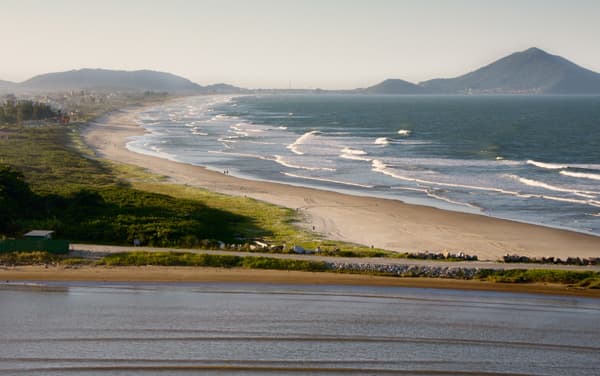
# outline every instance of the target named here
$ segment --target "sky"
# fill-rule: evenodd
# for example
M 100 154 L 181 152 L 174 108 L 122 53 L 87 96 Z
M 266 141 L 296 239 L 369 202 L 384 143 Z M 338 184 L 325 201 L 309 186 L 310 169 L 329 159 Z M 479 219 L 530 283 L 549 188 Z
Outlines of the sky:
M 0 79 L 19 82 L 38 74 L 84 68 L 98 68 L 127 70 L 150 69 L 178 74 L 202 85 L 224 82 L 247 88 L 299 88 L 346 89 L 371 86 L 387 78 L 400 78 L 413 82 L 442 77 L 454 77 L 478 68 L 508 54 L 535 46 L 573 61 L 589 69 L 600 72 L 600 21 L 600 1 L 596 0 L 363 0 L 168 0 L 104 0 L 100 1 L 82 0 L 0 0 Z

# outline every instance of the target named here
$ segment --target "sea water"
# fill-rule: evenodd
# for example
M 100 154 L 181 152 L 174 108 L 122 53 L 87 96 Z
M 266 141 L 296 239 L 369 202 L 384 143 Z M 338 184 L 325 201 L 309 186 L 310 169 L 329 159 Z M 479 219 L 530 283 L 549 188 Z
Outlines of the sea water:
M 348 95 L 251 95 L 235 97 L 192 97 L 157 106 L 141 114 L 137 121 L 151 133 L 134 139 L 127 145 L 131 150 L 182 162 L 205 166 L 241 177 L 314 187 L 356 194 L 397 199 L 408 202 L 575 230 L 600 235 L 600 97 L 534 96 L 377 96 Z
M 600 299 L 486 292 L 386 287 L 310 286 L 275 284 L 199 283 L 193 284 L 103 283 L 72 283 L 0 284 L 0 375 L 191 375 L 196 374 L 233 375 L 386 375 L 596 375 L 600 375 Z

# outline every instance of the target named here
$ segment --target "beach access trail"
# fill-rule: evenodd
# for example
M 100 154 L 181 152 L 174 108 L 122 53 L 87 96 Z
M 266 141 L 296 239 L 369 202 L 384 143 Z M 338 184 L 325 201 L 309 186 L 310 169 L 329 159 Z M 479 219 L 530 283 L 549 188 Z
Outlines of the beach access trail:
M 143 135 L 145 131 L 135 121 L 136 115 L 147 107 L 135 107 L 116 111 L 90 123 L 83 132 L 83 139 L 95 152 L 98 157 L 117 162 L 141 167 L 155 174 L 166 176 L 174 183 L 198 187 L 225 194 L 248 197 L 296 210 L 304 220 L 301 225 L 331 239 L 347 241 L 399 252 L 463 252 L 470 255 L 477 255 L 480 260 L 498 260 L 508 253 L 531 257 L 552 257 L 564 259 L 571 257 L 587 258 L 600 256 L 600 237 L 569 231 L 472 214 L 449 211 L 430 207 L 403 203 L 397 200 L 358 196 L 270 182 L 248 180 L 209 170 L 205 168 L 132 152 L 125 147 L 131 137 Z

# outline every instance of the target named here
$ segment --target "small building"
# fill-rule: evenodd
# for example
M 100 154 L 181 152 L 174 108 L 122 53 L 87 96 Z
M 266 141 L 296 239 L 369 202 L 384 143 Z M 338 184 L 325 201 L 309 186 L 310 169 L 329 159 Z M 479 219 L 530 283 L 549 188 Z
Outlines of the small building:
M 47 230 L 32 230 L 24 235 L 24 238 L 27 239 L 47 240 L 51 240 L 52 239 L 52 235 L 55 231 Z
M 67 240 L 51 239 L 54 231 L 44 230 L 36 230 L 26 233 L 22 239 L 12 239 L 0 240 L 0 253 L 17 252 L 24 252 L 43 251 L 55 254 L 68 254 L 70 245 L 70 244 Z

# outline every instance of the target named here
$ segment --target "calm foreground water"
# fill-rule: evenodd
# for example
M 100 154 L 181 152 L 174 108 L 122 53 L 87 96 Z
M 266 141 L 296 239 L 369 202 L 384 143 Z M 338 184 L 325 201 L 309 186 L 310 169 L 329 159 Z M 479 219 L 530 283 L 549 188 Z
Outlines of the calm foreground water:
M 127 146 L 132 150 L 188 163 L 207 166 L 218 171 L 228 170 L 232 175 L 373 196 L 393 198 L 410 202 L 577 230 L 600 235 L 600 97 L 493 97 L 435 96 L 431 97 L 333 95 L 212 97 L 194 97 L 157 107 L 142 114 L 137 121 L 152 133 L 132 140 Z
M 453 375 L 473 374 L 482 375 L 512 374 L 535 375 L 600 375 L 600 300 L 518 294 L 427 289 L 239 284 L 101 284 L 58 283 L 38 286 L 0 284 L 0 375 L 184 375 L 195 374 L 282 375 L 313 374 L 342 375 L 346 374 Z

